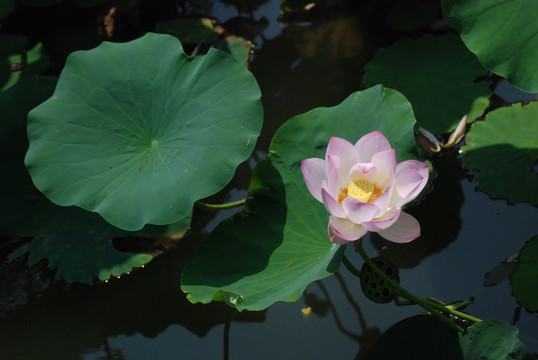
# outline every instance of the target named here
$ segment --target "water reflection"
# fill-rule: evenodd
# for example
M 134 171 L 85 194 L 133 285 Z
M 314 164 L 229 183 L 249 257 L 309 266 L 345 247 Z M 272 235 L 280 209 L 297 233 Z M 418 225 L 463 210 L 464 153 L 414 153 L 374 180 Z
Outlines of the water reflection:
M 2 315 L 0 323 L 0 335 L 4 344 L 0 350 L 0 359 L 75 359 L 98 348 L 104 348 L 106 354 L 112 358 L 117 359 L 121 352 L 108 346 L 106 340 L 122 334 L 131 336 L 137 332 L 147 338 L 155 338 L 173 324 L 181 325 L 198 337 L 205 337 L 214 326 L 228 322 L 264 322 L 265 312 L 239 312 L 221 303 L 215 303 L 208 305 L 194 305 L 187 301 L 179 289 L 180 270 L 187 259 L 192 256 L 195 247 L 196 239 L 186 238 L 177 249 L 171 250 L 156 258 L 142 271 L 134 271 L 131 275 L 91 286 L 76 284 L 67 286 L 62 282 L 55 283 L 43 291 L 33 295 L 34 288 L 30 282 L 17 288 L 11 296 L 20 297 L 28 296 L 28 303 Z
M 344 296 L 357 316 L 357 320 L 360 330 L 358 334 L 346 329 L 335 306 L 332 301 L 330 293 L 324 285 L 322 281 L 317 281 L 316 284 L 324 295 L 325 299 L 320 299 L 316 294 L 305 291 L 304 296 L 305 304 L 311 307 L 313 313 L 321 317 L 325 317 L 329 312 L 333 315 L 334 321 L 338 329 L 345 335 L 353 341 L 358 343 L 359 347 L 359 351 L 354 359 L 362 359 L 366 354 L 371 345 L 381 336 L 381 329 L 377 327 L 368 327 L 366 320 L 358 304 L 349 289 L 344 279 L 338 271 L 334 276 L 338 282 Z M 346 313 L 346 318 L 351 315 Z M 335 295 L 340 297 L 340 293 Z

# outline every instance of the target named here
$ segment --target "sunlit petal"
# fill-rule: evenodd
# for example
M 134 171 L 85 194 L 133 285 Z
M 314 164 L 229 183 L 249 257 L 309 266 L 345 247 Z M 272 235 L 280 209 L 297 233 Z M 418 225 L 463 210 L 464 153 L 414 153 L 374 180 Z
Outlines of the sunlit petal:
M 368 231 L 359 224 L 356 224 L 349 220 L 337 217 L 331 215 L 329 218 L 329 229 L 338 237 L 345 240 L 349 241 L 353 241 L 358 239 L 364 235 Z
M 378 232 L 386 229 L 394 224 L 397 220 L 401 212 L 400 210 L 393 209 L 386 212 L 383 216 L 371 221 L 361 223 L 363 227 L 369 231 Z
M 355 146 L 357 150 L 360 157 L 360 162 L 371 162 L 373 154 L 386 150 L 391 149 L 390 144 L 384 135 L 379 131 L 375 131 L 365 135 L 359 139 Z
M 415 239 L 420 236 L 421 232 L 420 225 L 418 221 L 412 216 L 404 212 L 401 212 L 397 221 L 393 225 L 386 229 L 378 232 L 381 236 L 390 241 L 398 243 L 406 243 L 411 241 Z
M 328 212 L 333 215 L 338 217 L 345 218 L 346 214 L 344 210 L 337 200 L 332 197 L 326 190 L 322 188 L 321 193 L 322 191 L 322 197 L 323 203 Z
M 360 224 L 366 221 L 370 221 L 379 214 L 380 210 L 376 204 L 370 203 L 364 203 L 352 197 L 348 197 L 342 201 L 342 207 L 348 219 L 357 224 Z
M 396 162 L 396 155 L 394 149 L 388 149 L 374 154 L 372 157 L 372 162 L 377 170 L 371 179 L 372 181 L 382 188 L 393 185 L 395 177 L 397 167 Z
M 301 169 L 305 183 L 307 187 L 310 192 L 318 201 L 322 202 L 322 198 L 321 193 L 322 183 L 326 178 L 326 171 L 325 169 L 326 165 L 324 160 L 316 158 L 309 158 L 311 159 L 306 159 L 301 162 Z

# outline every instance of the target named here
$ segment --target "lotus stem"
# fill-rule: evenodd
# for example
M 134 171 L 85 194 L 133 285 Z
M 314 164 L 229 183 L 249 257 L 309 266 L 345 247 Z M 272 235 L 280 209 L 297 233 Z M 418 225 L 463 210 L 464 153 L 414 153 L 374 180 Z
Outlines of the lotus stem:
M 343 255 L 342 261 L 343 263 L 350 272 L 354 275 L 360 278 L 361 274 L 360 270 L 355 267 L 346 256 L 347 255 Z
M 358 240 L 358 251 L 363 259 L 372 269 L 376 273 L 385 281 L 389 283 L 396 293 L 400 296 L 415 303 L 423 308 L 443 322 L 448 326 L 459 332 L 463 332 L 465 330 L 440 313 L 440 311 L 447 313 L 451 313 L 451 310 L 439 304 L 434 305 L 430 302 L 413 294 L 401 286 L 395 281 L 388 276 L 372 262 L 363 249 L 361 240 Z
M 210 210 L 219 210 L 230 209 L 236 207 L 238 207 L 244 205 L 249 198 L 245 198 L 240 200 L 228 203 L 220 204 L 210 204 L 200 201 L 196 201 L 195 204 L 198 207 Z

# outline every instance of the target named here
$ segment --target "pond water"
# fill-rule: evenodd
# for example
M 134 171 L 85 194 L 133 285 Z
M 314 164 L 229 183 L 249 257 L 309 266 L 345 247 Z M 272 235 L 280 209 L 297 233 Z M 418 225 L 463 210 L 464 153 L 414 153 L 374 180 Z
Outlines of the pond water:
M 399 307 L 393 304 L 378 304 L 371 302 L 362 295 L 358 281 L 343 265 L 335 275 L 309 285 L 301 299 L 294 303 L 277 303 L 262 312 L 238 312 L 221 303 L 205 305 L 189 303 L 179 289 L 182 265 L 193 256 L 204 237 L 222 220 L 240 209 L 215 213 L 196 210 L 191 234 L 183 239 L 178 246 L 157 257 L 145 267 L 120 278 L 89 286 L 52 281 L 42 264 L 30 269 L 21 261 L 3 263 L 0 278 L 0 319 L 0 359 L 129 359 L 315 359 L 319 358 L 360 359 L 385 330 L 400 320 L 422 312 L 418 306 Z M 520 331 L 520 338 L 533 352 L 538 353 L 538 317 L 520 308 L 513 297 L 507 279 L 494 287 L 483 287 L 484 275 L 503 260 L 520 250 L 525 241 L 537 233 L 538 208 L 527 204 L 510 205 L 505 200 L 491 200 L 486 194 L 475 191 L 475 186 L 462 168 L 457 150 L 432 158 L 437 174 L 432 192 L 418 206 L 408 211 L 422 223 L 423 235 L 408 246 L 391 244 L 376 236 L 365 236 L 365 248 L 369 255 L 381 254 L 393 260 L 400 268 L 401 284 L 415 294 L 450 302 L 474 297 L 475 301 L 466 311 L 481 319 L 497 319 L 515 323 Z M 361 89 L 361 69 L 377 48 L 388 44 L 404 35 L 381 29 L 369 15 L 367 5 L 360 9 L 336 2 L 316 18 L 286 25 L 278 21 L 280 1 L 266 1 L 252 13 L 253 20 L 268 19 L 268 24 L 256 38 L 251 69 L 261 87 L 265 114 L 263 131 L 253 158 L 239 168 L 232 183 L 212 200 L 234 201 L 245 197 L 252 169 L 265 155 L 274 131 L 289 118 L 316 107 L 337 105 L 352 92 Z M 222 24 L 238 15 L 235 7 L 216 2 L 203 7 Z M 506 102 L 535 100 L 537 95 L 521 93 L 502 81 L 495 92 Z M 360 258 L 349 245 L 345 253 L 358 268 L 363 264 Z M 309 305 L 312 309 L 310 316 L 303 316 L 301 310 Z

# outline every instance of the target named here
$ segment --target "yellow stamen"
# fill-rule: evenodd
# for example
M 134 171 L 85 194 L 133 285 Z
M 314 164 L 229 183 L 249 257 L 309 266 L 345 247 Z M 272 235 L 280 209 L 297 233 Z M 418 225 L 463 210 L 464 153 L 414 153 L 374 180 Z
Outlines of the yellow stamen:
M 370 203 L 376 200 L 379 196 L 383 194 L 383 190 L 374 183 L 369 182 L 368 180 L 363 179 L 354 181 L 349 185 L 347 187 L 340 190 L 338 200 L 340 205 L 344 199 L 349 196 L 355 198 L 360 201 L 365 203 L 368 202 Z

